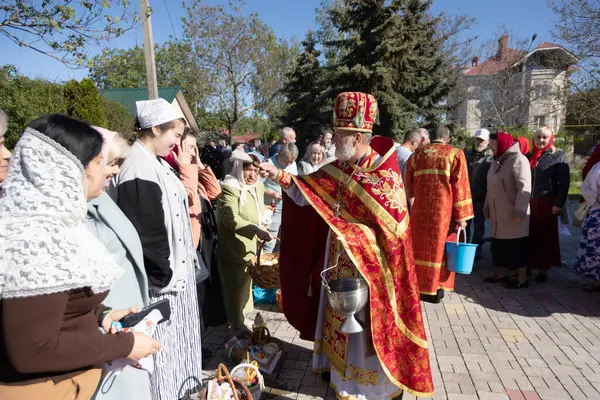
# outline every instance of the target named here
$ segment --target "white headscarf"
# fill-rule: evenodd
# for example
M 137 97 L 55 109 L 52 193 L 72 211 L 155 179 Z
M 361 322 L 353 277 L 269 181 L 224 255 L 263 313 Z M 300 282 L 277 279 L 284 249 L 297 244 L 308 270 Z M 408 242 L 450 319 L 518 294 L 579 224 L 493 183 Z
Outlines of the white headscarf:
M 160 98 L 159 99 L 139 101 L 136 102 L 137 117 L 141 129 L 147 129 L 176 120 L 185 118 L 181 110 L 175 107 L 164 99 Z
M 96 126 L 91 126 L 96 130 L 103 136 L 103 141 L 102 152 L 103 160 L 105 167 L 108 162 L 108 158 L 110 151 L 110 147 L 114 138 L 118 135 L 117 132 L 111 131 L 105 128 L 100 127 Z
M 243 174 L 244 170 L 244 165 L 258 160 L 258 157 L 254 155 L 257 159 L 253 159 L 251 155 L 244 152 L 243 148 L 239 147 L 234 151 L 232 152 L 231 159 L 234 163 L 231 173 L 224 178 L 223 182 L 223 186 L 228 186 L 240 191 L 240 196 L 239 205 L 241 209 L 246 204 L 247 192 L 257 200 L 257 196 L 255 187 L 258 181 L 251 185 L 247 185 Z
M 84 225 L 87 212 L 87 185 L 84 167 L 75 156 L 59 144 L 40 132 L 27 128 L 16 146 L 10 168 L 0 196 L 0 298 L 16 298 L 58 293 L 90 286 L 94 293 L 100 293 L 110 289 L 115 279 L 122 275 L 123 271 L 103 245 Z

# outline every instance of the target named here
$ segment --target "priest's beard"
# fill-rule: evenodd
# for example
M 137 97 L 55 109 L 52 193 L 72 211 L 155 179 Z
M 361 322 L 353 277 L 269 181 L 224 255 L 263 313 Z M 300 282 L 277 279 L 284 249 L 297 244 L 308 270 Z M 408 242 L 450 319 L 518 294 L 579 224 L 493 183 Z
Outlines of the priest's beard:
M 341 161 L 349 161 L 355 154 L 356 149 L 353 143 L 353 138 L 354 137 L 350 136 L 345 139 L 344 143 L 340 146 L 336 146 L 335 155 L 336 158 Z

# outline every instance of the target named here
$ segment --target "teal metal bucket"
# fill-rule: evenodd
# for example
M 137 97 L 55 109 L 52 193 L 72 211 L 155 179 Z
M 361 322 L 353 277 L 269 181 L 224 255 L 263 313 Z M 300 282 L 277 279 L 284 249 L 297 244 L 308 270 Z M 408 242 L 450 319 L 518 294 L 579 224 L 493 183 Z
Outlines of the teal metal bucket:
M 471 274 L 473 268 L 476 252 L 477 244 L 466 243 L 466 231 L 462 228 L 458 229 L 456 242 L 451 242 L 447 241 L 445 244 L 447 269 L 451 272 L 462 274 Z M 465 242 L 459 242 L 460 238 L 461 230 L 463 234 L 464 232 Z

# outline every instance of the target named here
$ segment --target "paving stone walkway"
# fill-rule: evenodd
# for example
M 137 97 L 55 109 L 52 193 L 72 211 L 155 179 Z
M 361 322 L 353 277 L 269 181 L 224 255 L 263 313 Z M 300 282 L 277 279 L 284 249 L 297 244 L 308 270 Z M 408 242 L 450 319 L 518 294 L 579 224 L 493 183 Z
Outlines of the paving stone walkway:
M 435 399 L 462 400 L 534 400 L 567 399 L 600 399 L 600 295 L 586 293 L 581 290 L 582 280 L 568 268 L 553 268 L 546 284 L 533 284 L 529 289 L 509 290 L 500 285 L 482 283 L 482 277 L 493 274 L 487 243 L 484 259 L 473 275 L 457 277 L 456 292 L 447 294 L 441 304 L 424 304 L 435 388 Z M 311 357 L 312 343 L 301 340 L 282 314 L 276 312 L 276 306 L 261 312 L 265 318 L 272 334 L 284 342 L 284 356 L 273 376 L 267 377 L 267 390 L 260 399 L 336 399 L 335 395 L 323 380 L 311 372 Z M 227 358 L 223 345 L 228 338 L 225 329 L 211 329 L 207 333 L 203 343 L 216 353 L 205 371 L 208 375 L 213 374 L 217 364 Z M 579 229 L 570 227 L 573 236 L 561 239 L 562 260 L 569 266 L 573 264 L 579 243 Z M 404 400 L 415 400 L 414 396 L 405 394 Z

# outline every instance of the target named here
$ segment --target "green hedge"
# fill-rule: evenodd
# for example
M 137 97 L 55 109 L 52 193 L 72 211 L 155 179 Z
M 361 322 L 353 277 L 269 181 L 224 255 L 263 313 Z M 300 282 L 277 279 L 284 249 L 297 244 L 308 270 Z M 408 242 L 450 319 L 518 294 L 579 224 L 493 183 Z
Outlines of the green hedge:
M 9 124 L 6 136 L 6 144 L 9 149 L 13 149 L 22 133 L 31 121 L 44 115 L 58 113 L 69 115 L 95 125 L 102 126 L 112 130 L 118 131 L 128 136 L 132 136 L 134 119 L 121 104 L 109 101 L 99 96 L 96 88 L 91 80 L 85 78 L 82 82 L 72 81 L 65 85 L 41 79 L 32 79 L 19 74 L 14 66 L 0 66 L 0 109 L 4 110 L 9 116 Z

